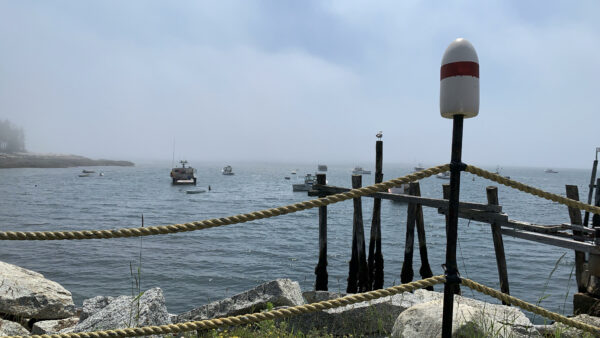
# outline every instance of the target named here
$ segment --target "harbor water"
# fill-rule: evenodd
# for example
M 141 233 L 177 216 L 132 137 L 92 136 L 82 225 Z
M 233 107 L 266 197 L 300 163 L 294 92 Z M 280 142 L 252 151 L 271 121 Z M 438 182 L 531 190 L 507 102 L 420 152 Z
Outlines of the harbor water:
M 180 313 L 209 302 L 241 292 L 263 282 L 278 278 L 288 278 L 298 281 L 304 290 L 312 290 L 315 279 L 314 271 L 318 258 L 318 210 L 313 209 L 273 218 L 193 232 L 125 239 L 46 241 L 1 241 L 0 260 L 39 272 L 70 290 L 78 307 L 84 299 L 100 295 L 114 296 L 136 292 L 135 280 L 140 278 L 142 291 L 155 286 L 163 288 L 169 312 Z M 172 186 L 169 165 L 139 165 L 135 167 L 96 167 L 90 177 L 77 177 L 83 168 L 45 169 L 0 169 L 0 231 L 42 231 L 108 229 L 142 226 L 142 216 L 145 226 L 173 224 L 227 216 L 280 206 L 310 199 L 305 192 L 292 192 L 292 183 L 301 183 L 305 173 L 315 174 L 318 164 L 233 164 L 234 176 L 221 175 L 221 166 L 189 163 L 198 169 L 198 186 Z M 574 251 L 504 236 L 511 295 L 561 313 L 572 314 L 572 296 L 575 290 Z M 457 261 L 461 275 L 495 288 L 499 285 L 490 225 L 460 219 Z M 351 201 L 328 206 L 328 267 L 330 291 L 345 292 L 351 248 L 353 210 Z M 385 287 L 399 284 L 403 258 L 406 226 L 406 204 L 382 201 L 382 248 L 385 264 Z M 499 201 L 509 218 L 541 224 L 558 224 L 569 221 L 567 207 L 505 187 L 499 186 Z M 565 184 L 578 185 L 581 200 L 587 200 L 590 170 L 558 169 L 558 173 L 544 173 L 544 168 L 503 168 L 502 174 L 524 183 L 561 195 L 565 195 Z M 435 209 L 424 207 L 424 215 L 430 264 L 434 274 L 441 274 L 445 255 L 445 220 Z M 463 172 L 461 186 L 461 201 L 486 203 L 486 186 L 497 184 Z M 353 164 L 330 165 L 327 177 L 329 184 L 350 187 Z M 433 177 L 421 181 L 422 196 L 441 198 L 444 180 Z M 384 180 L 401 176 L 413 171 L 408 166 L 384 164 Z M 367 245 L 368 243 L 373 199 L 363 198 L 363 213 Z M 463 295 L 493 302 L 492 298 L 463 289 Z M 414 254 L 415 279 L 419 279 L 419 251 Z M 363 175 L 363 185 L 373 184 L 374 175 Z M 185 192 L 200 189 L 207 192 L 191 194 Z M 363 162 L 364 169 L 374 170 Z M 298 175 L 289 174 L 296 168 Z

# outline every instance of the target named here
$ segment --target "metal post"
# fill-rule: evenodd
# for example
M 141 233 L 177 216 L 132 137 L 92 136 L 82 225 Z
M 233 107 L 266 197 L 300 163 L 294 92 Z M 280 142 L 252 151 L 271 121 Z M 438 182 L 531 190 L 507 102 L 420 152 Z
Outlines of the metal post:
M 453 129 L 451 159 L 450 194 L 448 214 L 449 224 L 447 231 L 446 264 L 445 262 L 446 276 L 446 281 L 444 289 L 442 338 L 451 337 L 452 331 L 453 304 L 454 296 L 454 290 L 460 282 L 456 260 L 457 231 L 460 182 L 460 175 L 465 166 L 461 161 L 464 115 L 453 115 Z

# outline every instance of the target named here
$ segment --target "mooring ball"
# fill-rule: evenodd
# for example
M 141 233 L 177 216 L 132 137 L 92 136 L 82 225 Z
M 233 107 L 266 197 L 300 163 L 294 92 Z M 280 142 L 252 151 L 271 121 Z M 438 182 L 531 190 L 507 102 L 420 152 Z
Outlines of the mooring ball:
M 462 115 L 466 118 L 477 116 L 479 108 L 479 66 L 477 54 L 472 44 L 467 40 L 459 37 L 448 46 L 443 56 L 442 60 L 440 76 L 440 111 L 442 116 L 446 118 L 453 118 L 454 115 Z

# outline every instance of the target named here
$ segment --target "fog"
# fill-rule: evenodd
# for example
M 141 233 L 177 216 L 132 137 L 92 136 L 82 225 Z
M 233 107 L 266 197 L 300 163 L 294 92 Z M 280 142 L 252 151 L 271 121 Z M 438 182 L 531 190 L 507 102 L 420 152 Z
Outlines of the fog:
M 600 76 L 600 20 L 600 3 L 594 1 L 533 3 L 496 1 L 468 4 L 381 1 L 373 4 L 354 1 L 201 1 L 83 1 L 4 1 L 0 3 L 0 120 L 7 119 L 25 131 L 26 147 L 31 152 L 74 154 L 90 157 L 139 161 L 170 161 L 173 155 L 193 161 L 228 162 L 254 161 L 324 163 L 372 163 L 376 132 L 383 130 L 386 162 L 436 164 L 449 161 L 452 121 L 439 116 L 439 67 L 445 47 L 457 37 L 467 38 L 475 46 L 480 60 L 481 102 L 479 116 L 464 121 L 463 161 L 483 165 L 590 168 L 598 141 L 598 80 Z

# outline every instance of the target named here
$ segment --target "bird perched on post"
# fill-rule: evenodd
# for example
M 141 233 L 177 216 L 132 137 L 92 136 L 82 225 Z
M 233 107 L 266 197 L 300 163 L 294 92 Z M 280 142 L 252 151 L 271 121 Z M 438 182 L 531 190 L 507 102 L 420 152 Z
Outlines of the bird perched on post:
M 382 131 L 379 131 L 376 135 L 376 137 L 379 139 L 377 140 L 381 140 L 382 136 L 383 136 Z

